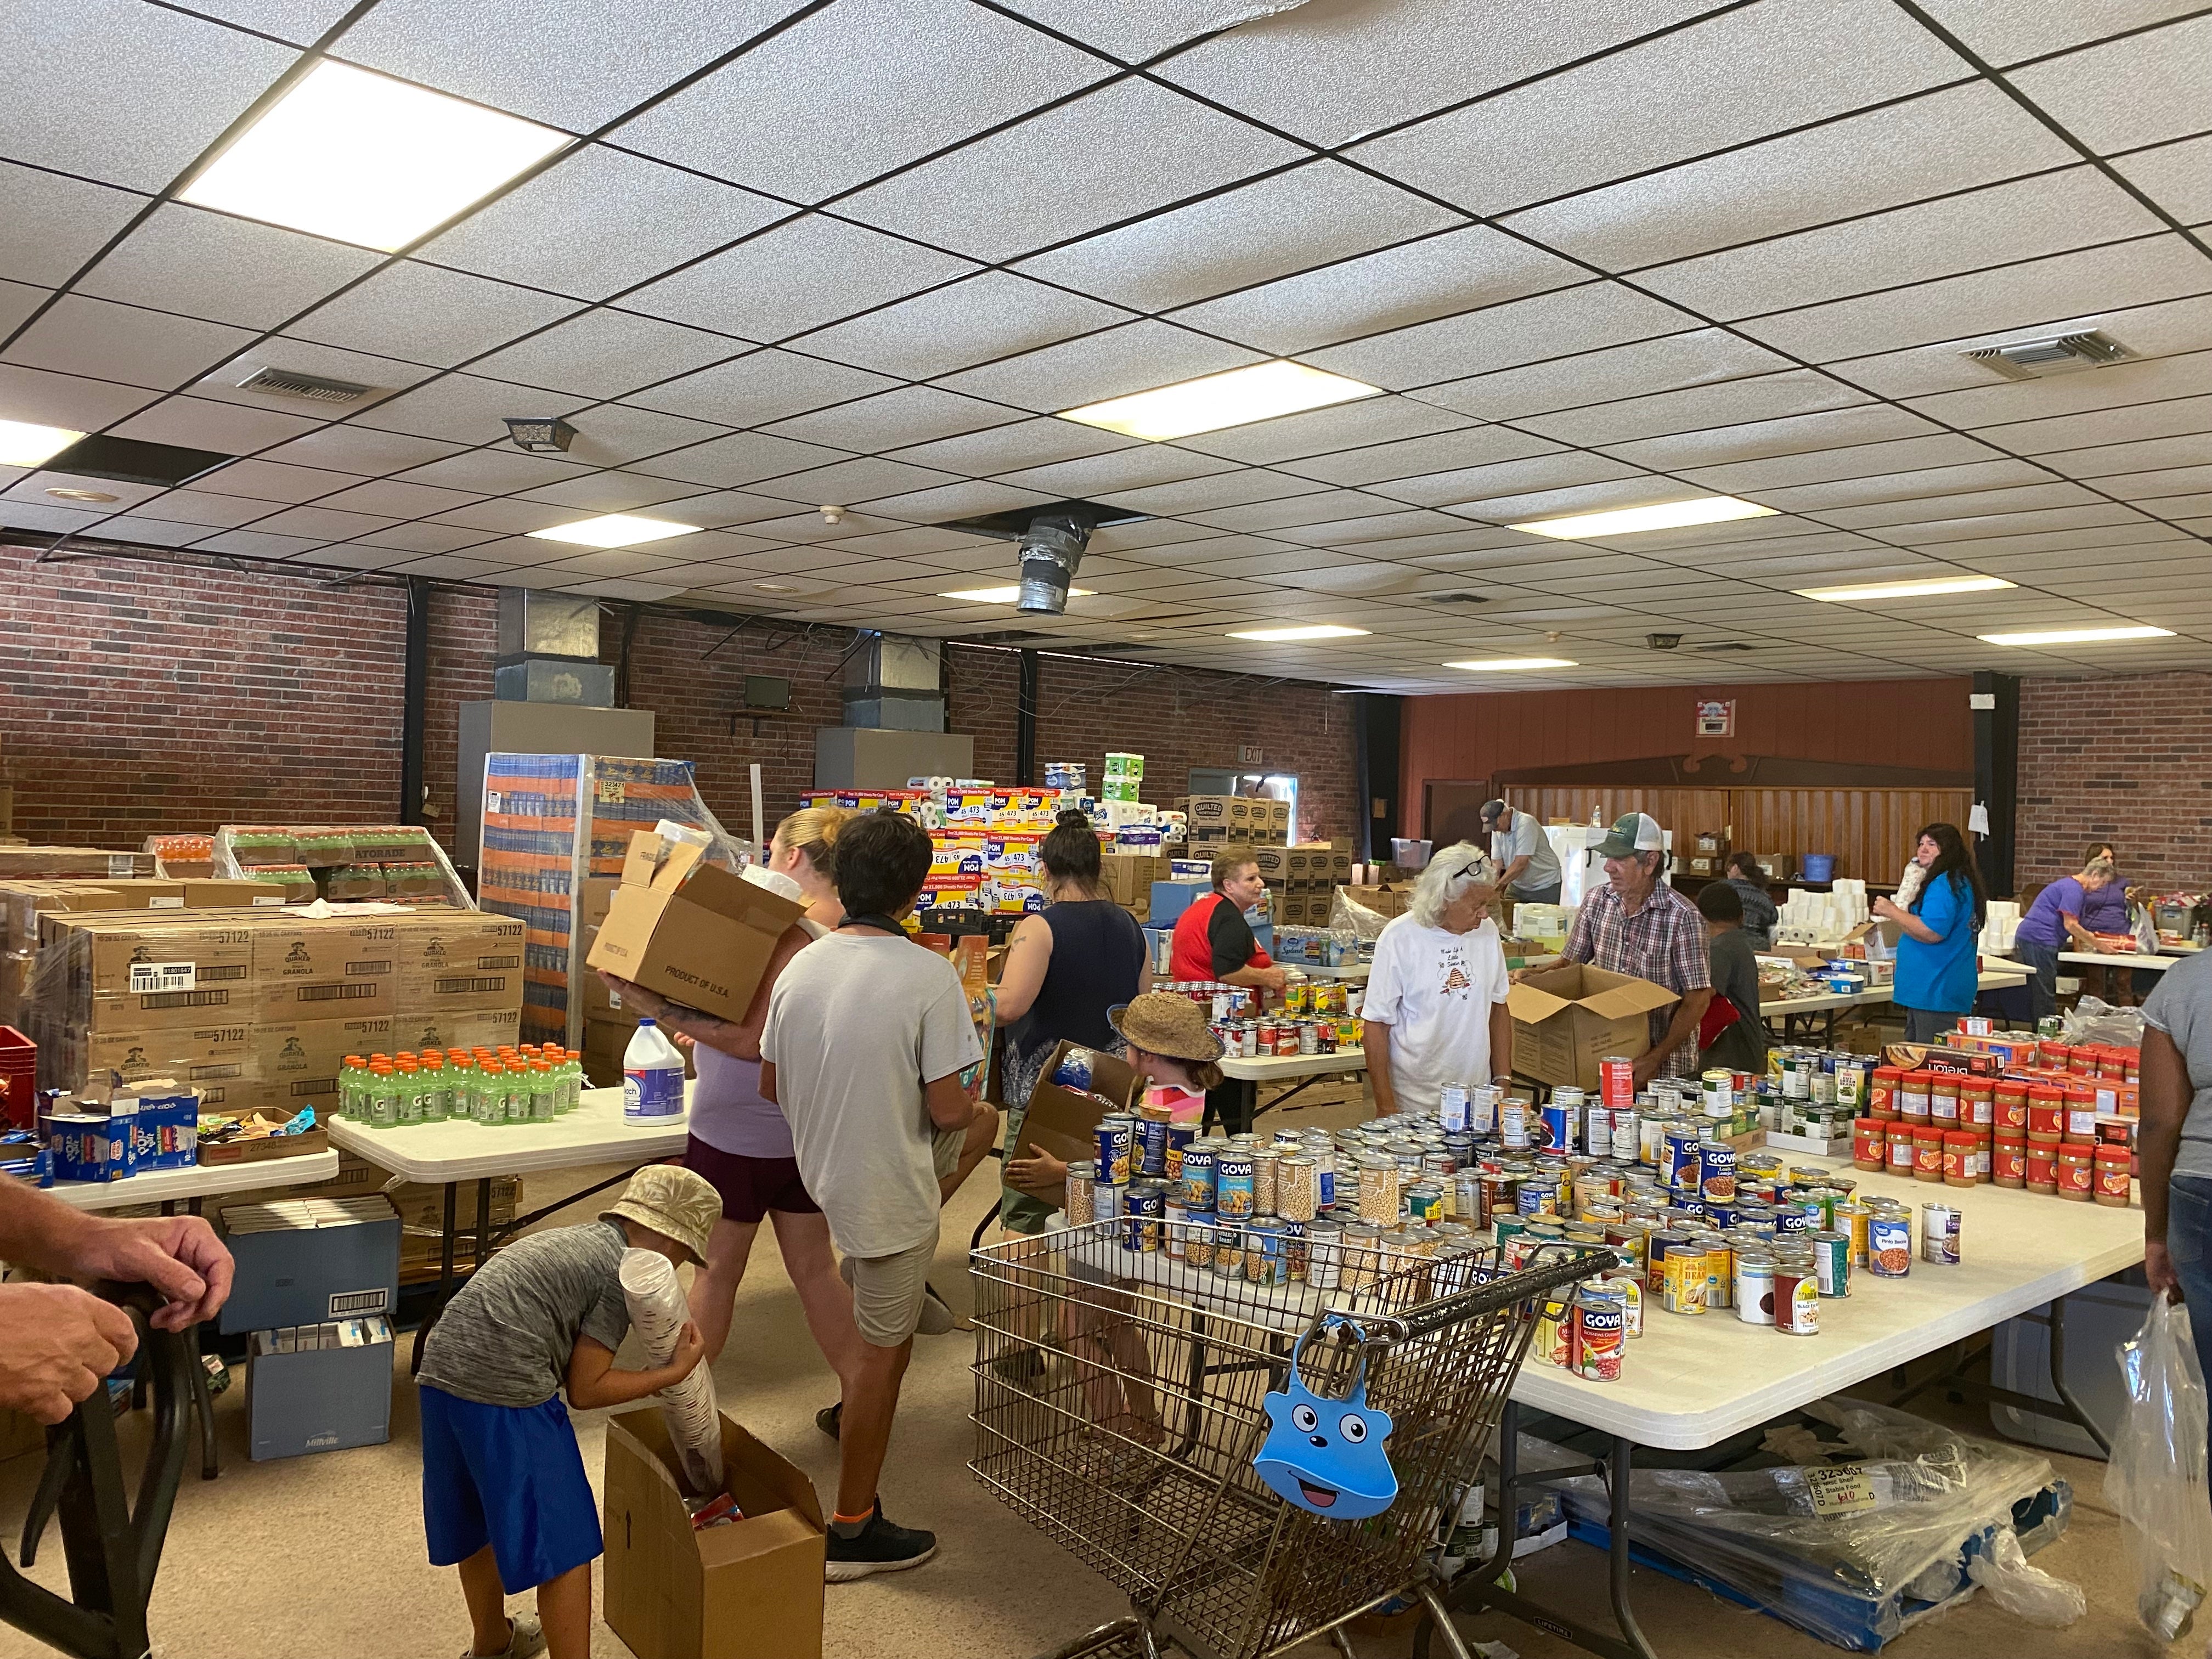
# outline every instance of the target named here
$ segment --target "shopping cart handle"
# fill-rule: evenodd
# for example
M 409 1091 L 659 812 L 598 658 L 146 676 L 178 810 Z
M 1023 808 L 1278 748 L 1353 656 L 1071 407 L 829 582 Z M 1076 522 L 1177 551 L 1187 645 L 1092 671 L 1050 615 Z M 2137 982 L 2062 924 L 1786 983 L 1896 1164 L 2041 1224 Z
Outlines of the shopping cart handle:
M 189 1334 L 155 1328 L 149 1319 L 164 1302 L 149 1285 L 106 1283 L 94 1292 L 129 1310 L 139 1334 L 139 1355 L 155 1388 L 155 1435 L 140 1476 L 136 1504 L 128 1502 L 117 1446 L 112 1402 L 104 1384 L 78 1405 L 66 1422 L 48 1428 L 48 1461 L 24 1529 L 21 1560 L 29 1567 L 48 1520 L 58 1512 L 73 1600 L 28 1580 L 0 1554 L 0 1620 L 79 1659 L 143 1659 L 149 1650 L 146 1612 L 187 1453 L 186 1422 L 193 1406 L 190 1368 L 194 1362 Z

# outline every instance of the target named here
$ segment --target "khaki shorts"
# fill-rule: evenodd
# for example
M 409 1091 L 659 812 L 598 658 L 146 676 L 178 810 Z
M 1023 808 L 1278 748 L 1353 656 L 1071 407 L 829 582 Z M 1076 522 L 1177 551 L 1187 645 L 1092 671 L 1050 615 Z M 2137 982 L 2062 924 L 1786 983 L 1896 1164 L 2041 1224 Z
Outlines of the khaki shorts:
M 871 1258 L 846 1257 L 842 1273 L 853 1288 L 854 1320 L 863 1340 L 876 1347 L 896 1348 L 915 1335 L 925 1298 L 927 1273 L 933 1261 L 939 1237 L 933 1231 L 929 1239 L 896 1255 Z

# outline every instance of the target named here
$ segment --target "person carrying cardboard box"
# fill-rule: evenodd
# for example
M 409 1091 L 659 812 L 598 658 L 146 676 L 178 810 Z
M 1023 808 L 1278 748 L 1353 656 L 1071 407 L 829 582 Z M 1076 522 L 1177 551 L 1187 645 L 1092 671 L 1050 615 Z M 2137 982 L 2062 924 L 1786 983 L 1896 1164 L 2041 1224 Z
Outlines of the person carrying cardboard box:
M 687 1377 L 706 1352 L 696 1324 L 684 1324 L 670 1364 L 647 1370 L 615 1370 L 612 1360 L 631 1322 L 618 1272 L 627 1249 L 653 1249 L 677 1264 L 703 1261 L 721 1200 L 708 1181 L 687 1169 L 651 1164 L 633 1176 L 620 1200 L 592 1223 L 535 1234 L 507 1246 L 478 1269 L 441 1314 L 424 1343 L 420 1371 L 424 1525 L 431 1564 L 458 1566 L 471 1620 L 475 1659 L 524 1659 L 544 1650 L 554 1659 L 588 1659 L 592 1638 L 592 1562 L 603 1553 L 599 1510 L 567 1413 L 642 1400 Z M 507 1616 L 506 1595 L 535 1587 L 538 1616 Z

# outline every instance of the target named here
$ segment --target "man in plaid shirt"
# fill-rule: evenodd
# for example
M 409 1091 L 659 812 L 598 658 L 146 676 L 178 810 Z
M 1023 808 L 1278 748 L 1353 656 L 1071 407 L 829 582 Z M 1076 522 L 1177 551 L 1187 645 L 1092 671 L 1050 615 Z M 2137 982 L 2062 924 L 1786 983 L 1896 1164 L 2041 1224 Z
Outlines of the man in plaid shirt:
M 1651 1047 L 1634 1061 L 1634 1079 L 1638 1090 L 1656 1075 L 1694 1078 L 1698 1073 L 1698 1030 L 1712 994 L 1707 938 L 1698 906 L 1661 881 L 1667 859 L 1661 827 L 1650 816 L 1634 812 L 1620 818 L 1595 849 L 1604 861 L 1608 884 L 1586 894 L 1559 960 L 1563 963 L 1588 963 L 1602 969 L 1646 980 L 1680 994 L 1679 1002 L 1649 1015 Z

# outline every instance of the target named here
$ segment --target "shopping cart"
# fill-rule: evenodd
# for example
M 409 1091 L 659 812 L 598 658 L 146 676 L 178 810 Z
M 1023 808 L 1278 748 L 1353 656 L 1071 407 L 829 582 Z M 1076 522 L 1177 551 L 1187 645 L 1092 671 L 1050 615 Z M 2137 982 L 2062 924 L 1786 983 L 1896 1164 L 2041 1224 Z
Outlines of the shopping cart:
M 1259 1252 L 1219 1248 L 1214 1230 L 1158 1221 L 1161 1249 L 1125 1249 L 1129 1222 L 1104 1220 L 975 1249 L 976 1476 L 1000 1498 L 1128 1594 L 1133 1614 L 1060 1647 L 1049 1659 L 1157 1659 L 1172 1645 L 1200 1659 L 1266 1659 L 1321 1635 L 1352 1656 L 1346 1624 L 1397 1597 L 1425 1604 L 1457 1659 L 1468 1657 L 1431 1583 L 1425 1557 L 1474 1480 L 1542 1309 L 1575 1282 L 1613 1264 L 1610 1254 L 1547 1246 L 1534 1264 L 1510 1272 L 1495 1250 L 1420 1258 L 1344 1256 L 1337 1286 L 1256 1282 L 1246 1274 Z M 1271 1422 L 1263 1401 L 1288 1383 L 1295 1349 L 1303 1385 L 1325 1398 L 1342 1399 L 1364 1374 L 1368 1405 L 1391 1418 L 1387 1458 L 1398 1482 L 1395 1503 L 1367 1520 L 1329 1520 L 1280 1498 L 1254 1467 Z

